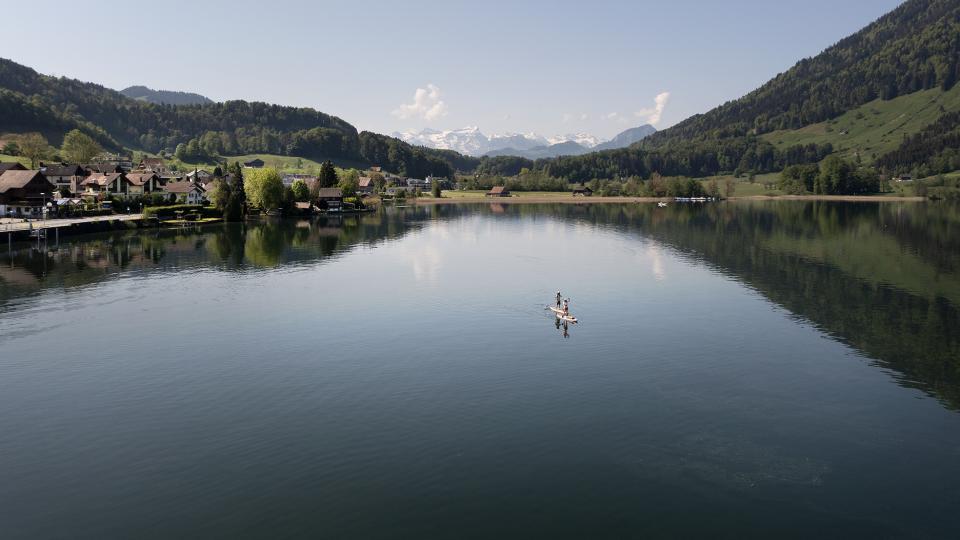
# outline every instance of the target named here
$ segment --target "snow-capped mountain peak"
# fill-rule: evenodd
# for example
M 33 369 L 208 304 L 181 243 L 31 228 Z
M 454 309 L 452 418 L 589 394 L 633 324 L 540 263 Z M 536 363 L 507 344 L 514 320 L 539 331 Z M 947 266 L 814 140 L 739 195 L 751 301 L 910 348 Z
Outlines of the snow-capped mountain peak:
M 465 155 L 478 156 L 488 154 L 532 156 L 549 156 L 561 151 L 567 154 L 571 152 L 582 153 L 594 148 L 602 149 L 629 145 L 628 141 L 621 142 L 617 139 L 628 132 L 621 133 L 614 140 L 607 142 L 588 133 L 578 133 L 545 137 L 535 132 L 521 133 L 504 133 L 487 136 L 476 126 L 468 126 L 463 128 L 443 131 L 427 128 L 418 131 L 396 132 L 392 135 L 411 144 L 433 148 L 453 150 Z M 647 129 L 655 131 L 652 127 L 644 126 L 629 131 Z M 549 148 L 556 145 L 564 145 L 556 150 Z M 645 130 L 641 137 L 646 135 Z
M 566 142 L 574 142 L 586 148 L 591 148 L 605 141 L 604 140 L 587 133 L 578 133 L 574 134 L 569 134 L 548 138 L 549 144 L 560 144 Z

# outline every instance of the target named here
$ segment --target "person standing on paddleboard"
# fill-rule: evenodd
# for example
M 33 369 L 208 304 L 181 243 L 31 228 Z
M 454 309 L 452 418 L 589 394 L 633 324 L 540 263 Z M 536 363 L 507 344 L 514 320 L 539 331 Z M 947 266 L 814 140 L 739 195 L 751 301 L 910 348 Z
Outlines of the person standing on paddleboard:
M 559 308 L 561 307 L 562 297 L 561 293 L 562 292 L 558 291 L 556 297 L 556 307 Z
M 565 316 L 569 316 L 569 299 L 565 299 L 563 302 L 563 315 Z

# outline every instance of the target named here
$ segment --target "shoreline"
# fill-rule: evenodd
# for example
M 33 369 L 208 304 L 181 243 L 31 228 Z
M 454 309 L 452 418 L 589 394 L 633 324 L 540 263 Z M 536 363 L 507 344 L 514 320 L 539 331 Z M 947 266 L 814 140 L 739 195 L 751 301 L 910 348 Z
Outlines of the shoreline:
M 424 197 L 408 200 L 407 204 L 441 205 L 450 204 L 594 204 L 635 203 L 652 203 L 665 202 L 673 204 L 677 203 L 673 198 L 643 197 L 607 197 L 519 196 L 517 197 L 469 197 L 429 198 Z M 863 202 L 925 202 L 926 198 L 911 196 L 842 195 L 754 195 L 740 197 L 734 196 L 717 202 L 729 201 L 733 202 L 742 201 L 772 201 L 783 200 L 806 201 Z

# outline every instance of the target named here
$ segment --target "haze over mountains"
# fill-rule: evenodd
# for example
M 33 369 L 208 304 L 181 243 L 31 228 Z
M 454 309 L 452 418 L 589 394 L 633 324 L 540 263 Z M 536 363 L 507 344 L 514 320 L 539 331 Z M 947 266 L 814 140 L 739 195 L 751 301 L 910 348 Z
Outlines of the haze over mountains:
M 427 128 L 420 131 L 396 132 L 393 136 L 411 144 L 437 149 L 450 150 L 469 156 L 517 156 L 532 159 L 549 158 L 564 155 L 581 155 L 592 151 L 624 148 L 656 132 L 654 126 L 644 125 L 620 133 L 608 141 L 586 133 L 565 134 L 548 137 L 533 132 L 484 135 L 477 126 L 458 129 L 441 131 Z

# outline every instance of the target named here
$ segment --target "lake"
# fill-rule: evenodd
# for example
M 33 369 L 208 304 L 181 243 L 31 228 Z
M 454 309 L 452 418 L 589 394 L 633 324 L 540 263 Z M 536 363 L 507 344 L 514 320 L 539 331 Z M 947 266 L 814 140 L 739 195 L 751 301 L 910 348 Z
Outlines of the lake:
M 923 537 L 956 538 L 960 521 L 960 209 L 935 204 L 766 201 L 686 205 L 461 205 L 391 208 L 365 216 L 66 237 L 46 251 L 0 249 L 0 538 L 322 537 L 357 538 Z M 560 288 L 581 323 L 564 327 L 545 309 Z

